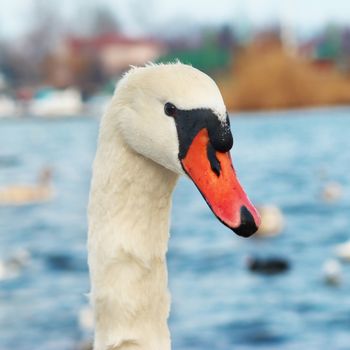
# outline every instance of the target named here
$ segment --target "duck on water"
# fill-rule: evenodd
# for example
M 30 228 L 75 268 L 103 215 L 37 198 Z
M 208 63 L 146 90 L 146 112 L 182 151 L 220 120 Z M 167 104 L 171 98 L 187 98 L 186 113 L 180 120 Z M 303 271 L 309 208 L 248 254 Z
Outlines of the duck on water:
M 171 344 L 167 321 L 170 309 L 170 297 L 167 285 L 166 255 L 169 235 L 169 225 L 172 194 L 179 175 L 187 175 L 195 184 L 210 208 L 220 221 L 241 236 L 248 237 L 256 231 L 260 223 L 259 215 L 242 188 L 236 176 L 229 152 L 233 144 L 227 112 L 221 95 L 214 81 L 199 70 L 180 63 L 161 65 L 152 65 L 131 69 L 119 83 L 111 102 L 101 122 L 96 158 L 94 162 L 88 213 L 89 218 L 88 255 L 91 283 L 91 300 L 94 310 L 95 331 L 94 350 L 170 350 Z
M 35 204 L 46 202 L 52 199 L 54 195 L 54 192 L 52 184 L 52 169 L 48 167 L 44 167 L 39 174 L 37 184 L 14 184 L 4 187 L 0 187 L 0 206 L 19 206 Z

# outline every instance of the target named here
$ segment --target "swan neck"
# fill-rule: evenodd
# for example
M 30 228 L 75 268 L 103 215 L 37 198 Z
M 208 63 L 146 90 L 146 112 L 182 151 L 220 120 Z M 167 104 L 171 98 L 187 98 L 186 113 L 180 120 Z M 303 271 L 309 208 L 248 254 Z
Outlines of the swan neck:
M 113 137 L 101 129 L 99 143 L 94 165 L 89 204 L 89 232 L 88 245 L 91 286 L 91 300 L 94 308 L 95 322 L 95 350 L 117 349 L 170 350 L 170 339 L 167 324 L 170 301 L 167 285 L 166 255 L 169 235 L 169 221 L 172 193 L 176 183 L 177 175 L 131 150 L 123 141 L 121 137 Z

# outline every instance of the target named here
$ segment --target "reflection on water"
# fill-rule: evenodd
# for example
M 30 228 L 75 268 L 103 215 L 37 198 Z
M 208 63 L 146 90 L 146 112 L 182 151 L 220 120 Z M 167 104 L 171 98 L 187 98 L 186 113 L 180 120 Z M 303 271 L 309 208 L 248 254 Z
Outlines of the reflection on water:
M 218 350 L 259 348 L 268 349 L 347 349 L 350 343 L 350 266 L 342 265 L 342 283 L 336 287 L 325 285 L 322 276 L 322 266 L 327 259 L 334 257 L 333 247 L 350 239 L 349 217 L 350 207 L 350 177 L 346 167 L 350 162 L 349 132 L 350 126 L 349 109 L 304 112 L 276 113 L 270 116 L 235 117 L 232 121 L 234 137 L 233 160 L 241 180 L 254 202 L 258 204 L 272 203 L 282 210 L 285 216 L 285 227 L 281 235 L 268 239 L 242 239 L 235 236 L 215 219 L 198 192 L 189 181 L 182 179 L 175 193 L 169 253 L 170 287 L 173 295 L 170 323 L 174 349 L 189 350 Z M 34 183 L 39 170 L 48 165 L 52 167 L 54 174 L 55 198 L 47 203 L 17 207 L 0 207 L 0 349 L 26 350 L 31 349 L 74 349 L 87 333 L 79 327 L 80 310 L 85 308 L 88 289 L 85 242 L 86 238 L 86 207 L 98 122 L 90 119 L 49 121 L 36 120 L 16 121 L 0 121 L 0 187 L 18 183 Z M 247 257 L 259 258 L 278 257 L 288 261 L 290 268 L 283 274 L 268 276 L 250 272 L 247 266 Z M 343 194 L 338 200 L 330 202 L 322 201 L 322 192 L 326 183 L 331 181 L 341 184 Z M 4 270 L 9 262 L 18 260 L 15 275 L 1 277 L 1 265 Z M 25 255 L 26 259 L 15 259 Z

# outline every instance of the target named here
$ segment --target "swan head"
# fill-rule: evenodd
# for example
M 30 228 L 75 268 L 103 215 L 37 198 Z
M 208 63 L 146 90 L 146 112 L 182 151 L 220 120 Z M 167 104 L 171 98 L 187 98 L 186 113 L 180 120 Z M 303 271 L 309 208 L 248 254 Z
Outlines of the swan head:
M 229 119 L 223 99 L 217 86 L 211 78 L 202 72 L 190 66 L 179 63 L 160 65 L 151 65 L 131 69 L 118 84 L 115 96 L 120 113 L 116 117 L 117 126 L 125 142 L 136 152 L 150 159 L 175 173 L 188 175 L 195 184 L 211 209 L 219 220 L 239 235 L 247 237 L 255 233 L 260 223 L 260 216 L 249 200 L 238 180 L 231 161 L 231 157 L 229 152 L 233 145 L 233 138 L 231 133 Z

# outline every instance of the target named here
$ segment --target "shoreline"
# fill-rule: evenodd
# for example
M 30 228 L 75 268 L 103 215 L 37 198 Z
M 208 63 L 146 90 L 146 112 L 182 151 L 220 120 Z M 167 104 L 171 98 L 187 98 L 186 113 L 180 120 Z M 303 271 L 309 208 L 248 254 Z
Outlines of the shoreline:
M 275 117 L 282 118 L 284 114 L 287 116 L 304 113 L 311 114 L 309 115 L 319 112 L 335 111 L 344 112 L 349 112 L 350 117 L 350 104 L 348 105 L 340 105 L 318 106 L 302 107 L 290 108 L 272 109 L 242 110 L 233 110 L 227 111 L 231 118 L 242 117 Z M 66 120 L 97 119 L 101 118 L 103 114 L 97 114 L 89 112 L 83 113 L 68 115 L 50 115 L 48 116 L 23 114 L 11 116 L 4 116 L 0 117 L 0 121 L 16 121 L 20 120 L 22 121 L 33 120 L 37 121 L 40 120 L 49 121 Z

